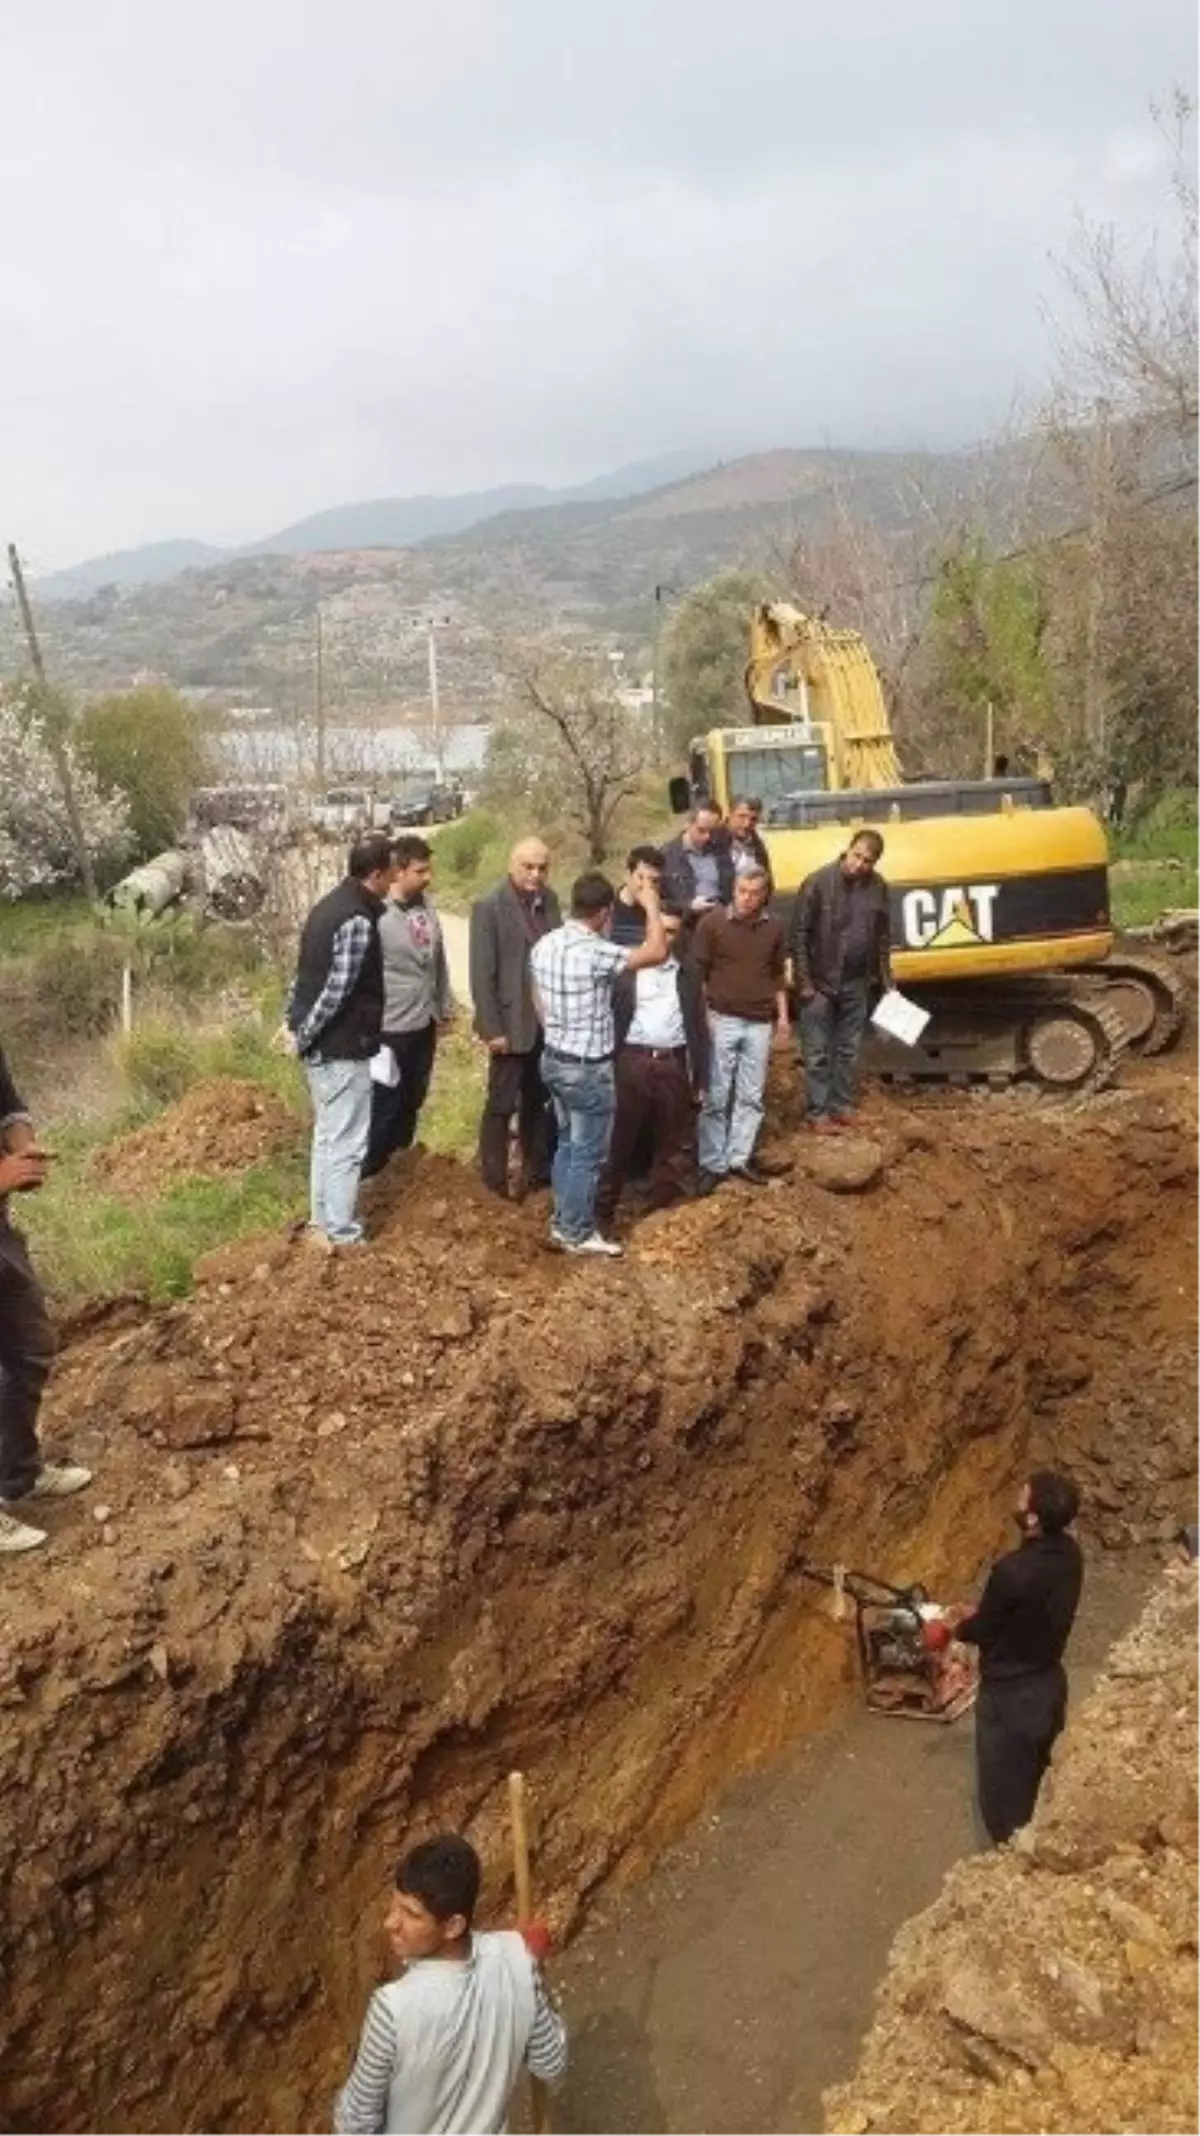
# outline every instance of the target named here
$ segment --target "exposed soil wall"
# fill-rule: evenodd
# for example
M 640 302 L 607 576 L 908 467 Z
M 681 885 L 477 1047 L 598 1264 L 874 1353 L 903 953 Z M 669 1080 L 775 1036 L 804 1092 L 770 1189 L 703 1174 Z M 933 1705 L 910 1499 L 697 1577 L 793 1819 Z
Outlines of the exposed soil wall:
M 854 2079 L 827 2096 L 828 2127 L 847 2136 L 873 2131 L 1194 2131 L 1197 2125 L 1196 1768 L 1197 1695 L 1196 1574 L 1181 1567 L 1165 1576 L 1134 1631 L 1118 1643 L 1097 1689 L 1063 1739 L 1031 1826 L 1011 1847 L 972 1859 L 952 1871 L 936 1904 L 905 1926 L 896 1941 L 873 2028 Z
M 1189 1404 L 1193 1129 L 1175 1094 L 1136 1091 L 1076 1114 L 971 1104 L 913 1113 L 879 1101 L 882 1179 L 857 1196 L 823 1191 L 803 1177 L 648 1219 L 614 1268 L 579 1267 L 539 1251 L 540 1212 L 487 1205 L 454 1166 L 417 1158 L 387 1191 L 371 1249 L 331 1261 L 298 1242 L 268 1241 L 215 1256 L 193 1301 L 149 1316 L 131 1305 L 75 1333 L 52 1405 L 99 1473 L 91 1504 L 60 1510 L 52 1552 L 12 1572 L 0 1684 L 0 1958 L 8 1992 L 0 2081 L 3 2116 L 24 2129 L 304 2128 L 324 2125 L 377 1961 L 370 1924 L 399 1844 L 446 1820 L 468 1827 L 492 1865 L 504 1863 L 503 1775 L 522 1764 L 540 1814 L 539 1883 L 561 1928 L 600 1880 L 637 1870 L 721 1781 L 824 1713 L 848 1686 L 847 1646 L 794 1571 L 802 1553 L 958 1584 L 972 1573 L 1029 1448 L 1054 1449 L 1100 1490 L 1106 1535 L 1175 1525 L 1194 1462 Z

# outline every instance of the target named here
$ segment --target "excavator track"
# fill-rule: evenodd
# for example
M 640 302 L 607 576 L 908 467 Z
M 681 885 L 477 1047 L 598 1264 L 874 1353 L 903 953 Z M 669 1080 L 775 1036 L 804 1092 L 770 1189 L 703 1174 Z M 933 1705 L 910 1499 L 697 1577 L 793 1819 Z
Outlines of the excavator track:
M 1128 1023 L 1102 988 L 1074 986 L 1064 975 L 979 989 L 965 985 L 912 991 L 932 1019 L 919 1046 L 907 1048 L 873 1036 L 864 1063 L 885 1081 L 901 1087 L 982 1085 L 999 1091 L 1019 1082 L 1031 1084 L 1049 1096 L 1079 1098 L 1109 1087 L 1130 1044 Z
M 1179 975 L 1160 959 L 1127 953 L 1121 950 L 1080 975 L 1072 991 L 1095 1004 L 1098 1000 L 1116 1012 L 1125 1028 L 1127 1049 L 1137 1055 L 1152 1056 L 1168 1052 L 1178 1043 L 1187 1022 L 1187 993 Z

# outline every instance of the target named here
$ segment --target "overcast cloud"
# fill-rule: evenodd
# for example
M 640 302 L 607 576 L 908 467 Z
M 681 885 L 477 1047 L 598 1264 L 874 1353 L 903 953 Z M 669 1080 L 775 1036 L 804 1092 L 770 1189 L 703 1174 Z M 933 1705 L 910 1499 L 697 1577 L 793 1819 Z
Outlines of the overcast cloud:
M 624 460 L 690 446 L 947 444 L 984 434 L 1043 379 L 1049 351 L 1041 308 L 1077 208 L 1145 243 L 1161 211 L 1165 156 L 1147 107 L 1195 77 L 1191 0 L 762 0 L 336 0 L 45 0 L 22 21 L 12 3 L 0 15 L 0 477 L 6 526 L 39 569 L 167 534 L 237 542 L 353 497 L 581 478 Z

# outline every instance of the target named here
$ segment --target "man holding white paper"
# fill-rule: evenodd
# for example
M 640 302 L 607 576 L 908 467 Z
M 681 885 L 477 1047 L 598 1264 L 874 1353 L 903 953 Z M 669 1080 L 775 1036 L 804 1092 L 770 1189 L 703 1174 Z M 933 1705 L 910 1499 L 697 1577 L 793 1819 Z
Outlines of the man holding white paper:
M 866 829 L 856 832 L 839 858 L 805 878 L 794 905 L 789 940 L 798 1010 L 797 1032 L 805 1069 L 806 1123 L 821 1135 L 839 1132 L 852 1125 L 859 1058 L 872 987 L 892 988 L 888 886 L 878 871 L 884 841 L 877 831 Z

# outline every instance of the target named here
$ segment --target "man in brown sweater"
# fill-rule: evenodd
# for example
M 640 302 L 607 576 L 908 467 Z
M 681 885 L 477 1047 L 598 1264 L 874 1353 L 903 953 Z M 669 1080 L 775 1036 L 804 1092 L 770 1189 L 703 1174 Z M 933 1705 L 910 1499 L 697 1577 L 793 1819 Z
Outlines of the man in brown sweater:
M 770 884 L 764 870 L 744 870 L 734 882 L 732 903 L 704 914 L 695 931 L 693 957 L 705 989 L 711 1039 L 708 1085 L 698 1122 L 700 1192 L 711 1192 L 723 1179 L 734 1178 L 759 1187 L 771 1176 L 753 1155 L 763 1116 L 763 1099 L 772 1039 L 787 1043 L 789 1030 L 785 975 L 785 937 L 781 922 L 766 911 Z

